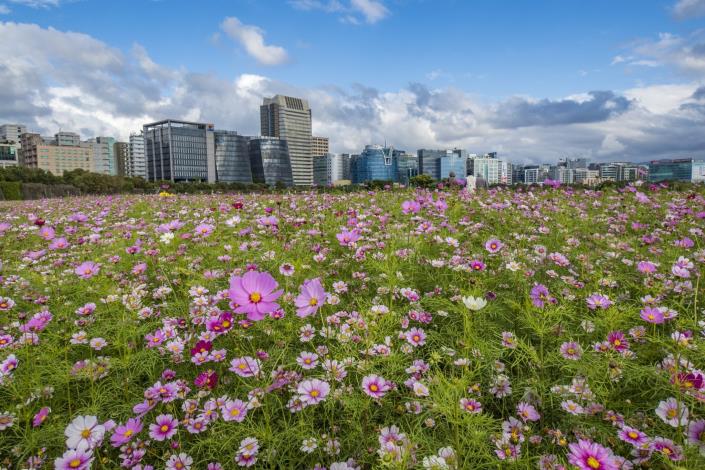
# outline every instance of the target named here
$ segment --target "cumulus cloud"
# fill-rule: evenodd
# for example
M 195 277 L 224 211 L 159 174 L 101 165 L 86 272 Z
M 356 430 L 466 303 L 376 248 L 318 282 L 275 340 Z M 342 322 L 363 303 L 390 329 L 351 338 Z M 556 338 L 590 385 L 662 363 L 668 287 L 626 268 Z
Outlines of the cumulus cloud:
M 699 29 L 685 36 L 681 36 L 670 33 L 660 33 L 657 40 L 651 39 L 635 41 L 630 47 L 630 54 L 626 56 L 617 55 L 612 61 L 612 65 L 621 64 L 628 66 L 644 66 L 653 67 L 665 65 L 673 66 L 679 71 L 689 75 L 696 75 L 702 77 L 705 72 L 705 30 Z
M 257 26 L 243 24 L 235 17 L 227 17 L 221 24 L 221 30 L 229 37 L 241 45 L 249 55 L 256 59 L 260 64 L 269 66 L 282 64 L 288 60 L 288 55 L 285 49 L 279 46 L 269 45 L 265 44 L 264 37 L 264 32 Z
M 339 0 L 290 0 L 288 3 L 297 9 L 306 11 L 317 10 L 329 13 L 335 13 L 340 15 L 341 21 L 353 24 L 359 24 L 363 21 L 369 24 L 373 24 L 378 22 L 389 16 L 390 12 L 384 3 L 380 0 L 350 0 L 344 3 Z
M 610 91 L 592 91 L 588 93 L 588 98 L 583 100 L 575 99 L 552 100 L 544 99 L 537 101 L 516 97 L 498 105 L 494 109 L 492 120 L 499 128 L 514 128 L 532 126 L 552 126 L 566 124 L 598 122 L 607 120 L 628 110 L 631 105 L 631 101 Z
M 553 99 L 518 97 L 490 103 L 460 89 L 412 83 L 401 89 L 383 91 L 363 84 L 302 88 L 261 75 L 244 74 L 228 77 L 168 67 L 153 60 L 145 48 L 138 44 L 124 52 L 87 35 L 26 24 L 0 23 L 0 122 L 21 122 L 42 133 L 52 134 L 59 129 L 79 131 L 84 138 L 109 134 L 123 140 L 146 123 L 166 118 L 183 119 L 214 123 L 217 128 L 235 130 L 245 135 L 259 135 L 259 107 L 264 97 L 280 93 L 307 98 L 312 106 L 313 133 L 330 137 L 332 151 L 359 153 L 366 143 L 388 143 L 403 149 L 462 147 L 474 153 L 496 151 L 516 162 L 548 162 L 565 155 L 586 157 L 596 160 L 636 160 L 693 155 L 703 156 L 705 133 L 705 91 L 702 83 L 650 86 L 621 91 L 596 91 Z
M 678 0 L 672 9 L 673 15 L 678 19 L 684 19 L 693 18 L 701 16 L 705 16 L 705 0 Z

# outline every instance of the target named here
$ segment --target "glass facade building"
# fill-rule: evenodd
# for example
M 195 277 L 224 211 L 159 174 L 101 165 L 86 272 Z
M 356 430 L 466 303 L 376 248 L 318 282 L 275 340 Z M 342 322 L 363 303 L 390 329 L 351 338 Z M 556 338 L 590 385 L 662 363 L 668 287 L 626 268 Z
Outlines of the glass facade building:
M 466 176 L 467 166 L 467 158 L 462 157 L 454 153 L 449 153 L 439 159 L 439 171 L 440 179 L 450 178 L 451 173 L 457 178 L 463 178 Z
M 424 174 L 430 176 L 435 180 L 441 180 L 440 169 L 440 159 L 448 154 L 446 150 L 440 150 L 420 149 L 417 151 L 418 163 L 418 168 L 419 174 Z
M 286 140 L 272 137 L 256 137 L 249 140 L 249 152 L 253 183 L 264 183 L 271 186 L 280 183 L 290 187 L 294 184 L 288 144 Z
M 253 183 L 249 153 L 249 138 L 241 135 L 234 131 L 215 130 L 214 135 L 216 174 L 216 181 L 246 183 Z
M 362 153 L 351 163 L 352 183 L 359 184 L 370 181 L 378 180 L 385 181 L 398 181 L 398 160 L 394 157 L 392 148 L 387 148 L 377 145 L 367 145 Z
M 4 142 L 0 142 L 0 168 L 11 166 L 16 166 L 19 164 L 18 159 L 18 144 L 14 142 L 10 142 L 9 140 Z
M 672 160 L 663 160 L 651 161 L 649 164 L 649 181 L 655 182 L 664 181 L 677 181 L 700 182 L 705 182 L 705 161 L 701 160 L 687 159 L 674 159 Z
M 144 125 L 143 130 L 148 179 L 151 181 L 166 180 L 174 182 L 185 181 L 203 181 L 214 182 L 216 178 L 214 148 L 214 130 L 211 124 L 169 120 L 165 120 L 160 122 Z

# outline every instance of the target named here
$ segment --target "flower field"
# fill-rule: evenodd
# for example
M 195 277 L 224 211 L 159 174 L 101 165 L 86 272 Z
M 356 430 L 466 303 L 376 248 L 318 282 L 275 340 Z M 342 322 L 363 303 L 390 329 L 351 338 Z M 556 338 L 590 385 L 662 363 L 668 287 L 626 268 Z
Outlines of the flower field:
M 705 260 L 705 191 L 676 191 L 646 184 L 618 190 L 504 189 L 468 193 L 463 190 L 403 190 L 327 194 L 106 196 L 26 202 L 0 208 L 0 468 L 163 469 L 293 468 L 334 470 L 380 468 L 487 469 L 505 468 L 607 470 L 638 468 L 705 468 L 705 322 L 702 277 Z

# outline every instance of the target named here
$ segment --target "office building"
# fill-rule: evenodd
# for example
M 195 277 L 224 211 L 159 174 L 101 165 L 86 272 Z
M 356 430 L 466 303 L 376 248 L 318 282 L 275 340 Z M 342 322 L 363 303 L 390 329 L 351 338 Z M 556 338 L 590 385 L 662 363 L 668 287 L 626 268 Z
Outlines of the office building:
M 81 142 L 79 134 L 72 132 L 61 132 L 56 133 L 54 137 L 55 145 L 60 146 L 79 146 Z
M 410 179 L 419 174 L 418 156 L 401 151 L 394 151 L 393 155 L 397 162 L 397 177 L 396 181 L 404 185 L 409 185 Z
M 429 176 L 435 180 L 441 180 L 440 169 L 440 159 L 448 154 L 446 150 L 420 149 L 417 150 L 418 168 L 419 174 L 424 174 Z
M 129 139 L 128 152 L 128 156 L 125 167 L 126 175 L 134 177 L 140 177 L 147 179 L 147 171 L 144 141 L 144 136 L 142 132 L 138 133 L 131 133 Z
M 311 110 L 307 101 L 299 98 L 277 95 L 271 98 L 265 98 L 260 108 L 261 128 L 262 136 L 276 137 L 287 141 L 288 148 L 291 164 L 291 171 L 294 184 L 309 186 L 313 184 L 313 171 L 311 121 Z
M 174 182 L 189 181 L 216 182 L 216 174 L 214 148 L 214 130 L 212 124 L 181 121 L 170 119 L 144 125 L 143 130 L 148 179 L 152 181 L 165 180 Z
M 59 146 L 70 145 L 77 145 L 89 148 L 93 151 L 93 167 L 92 171 L 98 173 L 112 175 L 117 175 L 117 163 L 114 149 L 115 139 L 111 137 L 98 137 L 90 139 L 85 142 L 80 142 L 80 135 L 72 133 L 60 133 L 56 135 L 56 140 Z
M 438 159 L 438 166 L 439 164 L 438 172 L 440 179 L 444 179 L 452 177 L 457 178 L 465 178 L 467 171 L 467 157 L 462 156 L 454 151 L 448 150 L 445 155 Z
M 21 139 L 21 135 L 27 132 L 26 126 L 19 124 L 4 124 L 0 126 L 0 141 L 8 141 L 13 142 L 20 145 Z
M 64 172 L 76 169 L 82 169 L 89 172 L 94 171 L 93 162 L 94 151 L 90 146 L 74 145 L 57 145 L 57 141 L 67 142 L 67 139 L 59 140 L 54 140 L 43 138 L 38 134 L 26 133 L 21 136 L 22 153 L 21 151 L 21 164 L 30 167 L 43 169 L 61 177 Z
M 4 140 L 0 140 L 0 168 L 3 168 L 11 166 L 19 166 L 19 148 L 21 144 L 17 142 L 3 139 Z
M 370 181 L 388 181 L 397 182 L 399 177 L 398 172 L 398 158 L 394 158 L 394 149 L 390 147 L 383 147 L 379 145 L 367 145 L 362 153 L 351 162 L 352 184 L 361 184 Z
M 217 181 L 249 184 L 253 182 L 249 152 L 249 138 L 241 135 L 234 131 L 216 130 L 214 134 L 216 177 Z
M 314 185 L 319 186 L 327 186 L 333 184 L 329 176 L 330 158 L 326 155 L 313 156 L 313 173 Z
M 128 176 L 126 172 L 127 164 L 129 157 L 129 143 L 125 142 L 116 142 L 113 146 L 115 158 L 116 166 L 116 174 L 120 176 Z
M 566 166 L 552 166 L 549 171 L 549 178 L 562 184 L 571 184 L 575 183 L 575 170 L 571 168 L 567 168 Z
M 472 174 L 477 180 L 481 179 L 488 185 L 501 184 L 512 185 L 512 170 L 510 162 L 497 158 L 497 152 L 492 152 L 481 157 L 477 156 L 469 158 L 472 163 Z M 538 177 L 538 171 L 535 176 Z
M 653 182 L 668 181 L 683 181 L 697 183 L 705 182 L 705 160 L 696 160 L 692 158 L 685 158 L 681 159 L 669 159 L 657 160 L 649 162 L 649 174 L 648 179 Z
M 255 137 L 249 140 L 249 153 L 253 183 L 264 183 L 271 186 L 282 184 L 286 186 L 292 186 L 294 183 L 288 145 L 287 140 L 267 136 Z M 313 174 L 311 174 L 311 180 L 313 180 Z M 312 164 L 310 169 L 314 170 Z
M 312 156 L 320 156 L 329 154 L 329 139 L 326 137 L 322 137 L 312 136 Z

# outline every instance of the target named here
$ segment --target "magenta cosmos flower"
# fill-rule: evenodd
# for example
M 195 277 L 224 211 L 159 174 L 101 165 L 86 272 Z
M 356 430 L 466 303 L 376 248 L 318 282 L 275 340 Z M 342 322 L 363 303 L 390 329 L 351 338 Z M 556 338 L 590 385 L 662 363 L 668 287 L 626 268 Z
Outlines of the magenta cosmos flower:
M 297 388 L 298 398 L 304 403 L 308 405 L 314 405 L 319 403 L 327 397 L 330 391 L 330 386 L 327 382 L 316 379 L 307 380 L 300 383 Z
M 178 421 L 171 414 L 163 414 L 156 417 L 156 422 L 149 426 L 149 434 L 151 438 L 157 441 L 163 441 L 170 438 L 176 434 L 178 429 Z
M 134 437 L 141 432 L 143 426 L 139 419 L 135 418 L 129 418 L 126 424 L 117 426 L 111 438 L 111 444 L 115 447 L 119 447 L 128 442 Z
M 87 261 L 82 263 L 76 267 L 74 272 L 80 277 L 84 279 L 88 279 L 92 277 L 98 273 L 100 268 L 97 264 L 91 261 Z
M 92 452 L 80 450 L 69 450 L 64 453 L 63 456 L 55 460 L 55 469 L 60 470 L 82 470 L 90 468 L 93 459 Z
M 579 440 L 578 443 L 573 443 L 569 444 L 570 451 L 569 458 L 569 462 L 581 470 L 618 470 L 619 467 L 615 460 L 611 450 L 591 441 L 585 440 Z
M 222 409 L 222 416 L 224 421 L 231 421 L 242 422 L 245 418 L 247 414 L 247 404 L 241 400 L 237 399 L 235 400 L 228 400 L 225 404 Z
M 238 305 L 234 312 L 239 313 L 246 313 L 249 320 L 254 321 L 258 321 L 263 319 L 265 315 L 280 308 L 279 304 L 275 302 L 282 294 L 284 290 L 276 290 L 278 286 L 277 281 L 267 272 L 249 271 L 242 276 L 233 276 L 230 281 L 229 298 Z
M 295 305 L 297 308 L 297 316 L 302 317 L 306 317 L 313 314 L 325 303 L 326 293 L 319 278 L 304 281 L 300 288 L 300 293 L 295 300 Z
M 408 343 L 415 347 L 421 346 L 425 344 L 426 335 L 423 329 L 417 328 L 412 328 L 404 334 Z
M 482 412 L 482 406 L 480 402 L 476 400 L 472 399 L 465 398 L 461 398 L 459 403 L 461 408 L 465 411 L 472 414 L 478 414 Z
M 362 388 L 365 393 L 369 396 L 373 398 L 381 398 L 391 389 L 391 385 L 387 380 L 382 377 L 373 374 L 364 377 L 362 381 Z
M 195 227 L 195 234 L 198 236 L 205 237 L 209 235 L 214 231 L 214 227 L 212 225 L 203 223 Z
M 605 309 L 609 308 L 612 304 L 608 297 L 600 294 L 595 293 L 591 295 L 586 299 L 588 308 L 592 310 L 596 310 L 598 308 Z
M 359 232 L 356 230 L 351 231 L 343 230 L 342 232 L 337 234 L 336 236 L 341 246 L 350 246 L 357 242 L 360 238 Z
M 485 249 L 490 253 L 497 253 L 502 249 L 504 245 L 500 240 L 496 239 L 489 239 L 485 244 Z
M 417 213 L 421 210 L 421 206 L 417 201 L 411 200 L 407 200 L 402 202 L 401 206 L 403 214 L 408 214 Z
M 45 421 L 49 414 L 51 410 L 49 407 L 42 407 L 38 413 L 33 417 L 32 424 L 33 427 L 39 427 Z

